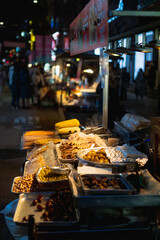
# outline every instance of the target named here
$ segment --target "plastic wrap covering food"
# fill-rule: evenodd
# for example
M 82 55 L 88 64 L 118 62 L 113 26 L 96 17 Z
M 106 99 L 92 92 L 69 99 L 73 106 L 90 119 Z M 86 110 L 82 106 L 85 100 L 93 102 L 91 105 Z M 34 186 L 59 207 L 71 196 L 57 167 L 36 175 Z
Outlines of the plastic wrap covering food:
M 35 147 L 31 150 L 27 152 L 27 160 L 31 160 L 38 156 L 38 155 L 43 153 L 44 152 L 50 147 L 51 147 L 51 144 L 45 144 L 39 147 Z
M 21 147 L 22 149 L 26 149 L 33 148 L 35 145 L 35 141 L 41 139 L 50 139 L 55 137 L 55 132 L 51 131 L 40 131 L 36 130 L 38 131 L 28 131 L 23 134 L 21 141 Z
M 55 149 L 55 145 L 51 142 L 46 150 L 42 153 L 40 153 L 38 154 L 29 161 L 26 162 L 25 166 L 24 175 L 27 174 L 33 174 L 37 172 L 39 168 L 40 168 L 44 166 L 55 166 L 59 165 L 59 163 L 56 157 L 54 149 Z
M 147 119 L 141 116 L 136 115 L 128 113 L 124 115 L 121 120 L 121 123 L 126 127 L 132 131 L 135 131 L 140 129 L 143 128 L 150 126 L 151 122 Z

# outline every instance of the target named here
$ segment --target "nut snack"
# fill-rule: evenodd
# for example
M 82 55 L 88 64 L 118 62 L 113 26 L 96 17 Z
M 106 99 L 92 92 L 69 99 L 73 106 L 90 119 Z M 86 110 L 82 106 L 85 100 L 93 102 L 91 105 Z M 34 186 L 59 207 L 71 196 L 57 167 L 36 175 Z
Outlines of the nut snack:
M 33 174 L 28 174 L 22 177 L 16 177 L 14 180 L 12 188 L 12 192 L 15 193 L 21 193 L 34 192 L 38 190 L 38 183 L 36 179 L 35 174 L 31 175 Z

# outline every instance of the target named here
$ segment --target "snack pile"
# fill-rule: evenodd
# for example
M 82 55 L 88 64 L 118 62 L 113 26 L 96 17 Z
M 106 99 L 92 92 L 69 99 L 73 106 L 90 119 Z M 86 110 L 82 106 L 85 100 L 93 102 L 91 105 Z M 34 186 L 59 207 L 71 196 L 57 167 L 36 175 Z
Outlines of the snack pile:
M 71 134 L 69 138 L 63 142 L 58 146 L 57 147 L 59 151 L 59 155 L 61 156 L 61 159 L 66 159 L 64 160 L 71 159 L 75 160 L 77 152 L 83 149 L 86 149 L 92 147 L 98 147 L 102 146 L 103 147 L 107 147 L 107 146 L 104 140 L 99 137 L 98 135 L 94 134 L 87 134 L 80 132 L 72 134 Z

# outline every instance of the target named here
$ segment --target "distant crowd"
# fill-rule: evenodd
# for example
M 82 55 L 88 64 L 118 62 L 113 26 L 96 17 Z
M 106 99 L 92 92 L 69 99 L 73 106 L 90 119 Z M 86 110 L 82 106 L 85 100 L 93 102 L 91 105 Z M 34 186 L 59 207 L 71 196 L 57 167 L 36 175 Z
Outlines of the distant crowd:
M 7 83 L 11 91 L 12 98 L 11 103 L 11 108 L 14 109 L 22 108 L 26 108 L 26 109 L 30 107 L 30 104 L 36 105 L 40 105 L 40 89 L 45 85 L 45 81 L 43 68 L 40 66 L 41 65 L 30 68 L 29 69 L 25 59 L 21 59 L 21 60 L 17 59 L 14 63 L 11 64 L 7 72 L 3 66 L 4 65 L 0 65 L 0 104 L 2 101 L 2 91 L 5 84 Z

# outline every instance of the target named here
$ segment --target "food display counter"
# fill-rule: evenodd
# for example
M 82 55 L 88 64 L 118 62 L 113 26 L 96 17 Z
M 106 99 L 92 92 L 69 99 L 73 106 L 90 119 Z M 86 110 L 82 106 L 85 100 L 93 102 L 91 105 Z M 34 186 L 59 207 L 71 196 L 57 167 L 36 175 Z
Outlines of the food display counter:
M 158 239 L 159 233 L 160 183 L 150 173 L 146 167 L 147 166 L 148 158 L 146 154 L 139 151 L 134 147 L 130 146 L 119 146 L 117 141 L 117 146 L 111 146 L 109 138 L 101 138 L 98 134 L 89 132 L 83 132 L 80 128 L 80 122 L 76 119 L 66 121 L 55 124 L 55 131 L 35 131 L 25 132 L 22 137 L 21 144 L 21 148 L 27 149 L 26 161 L 23 176 L 19 176 L 13 179 L 13 184 L 11 190 L 13 194 L 17 194 L 17 199 L 5 207 L 4 212 L 8 227 L 15 239 L 19 239 L 20 235 L 23 239 L 51 239 L 55 238 L 70 239 L 79 239 L 83 237 L 90 239 L 100 239 L 110 237 L 113 239 L 134 239 L 136 235 L 136 239 Z M 64 139 L 60 138 L 59 131 L 68 134 L 68 138 Z

